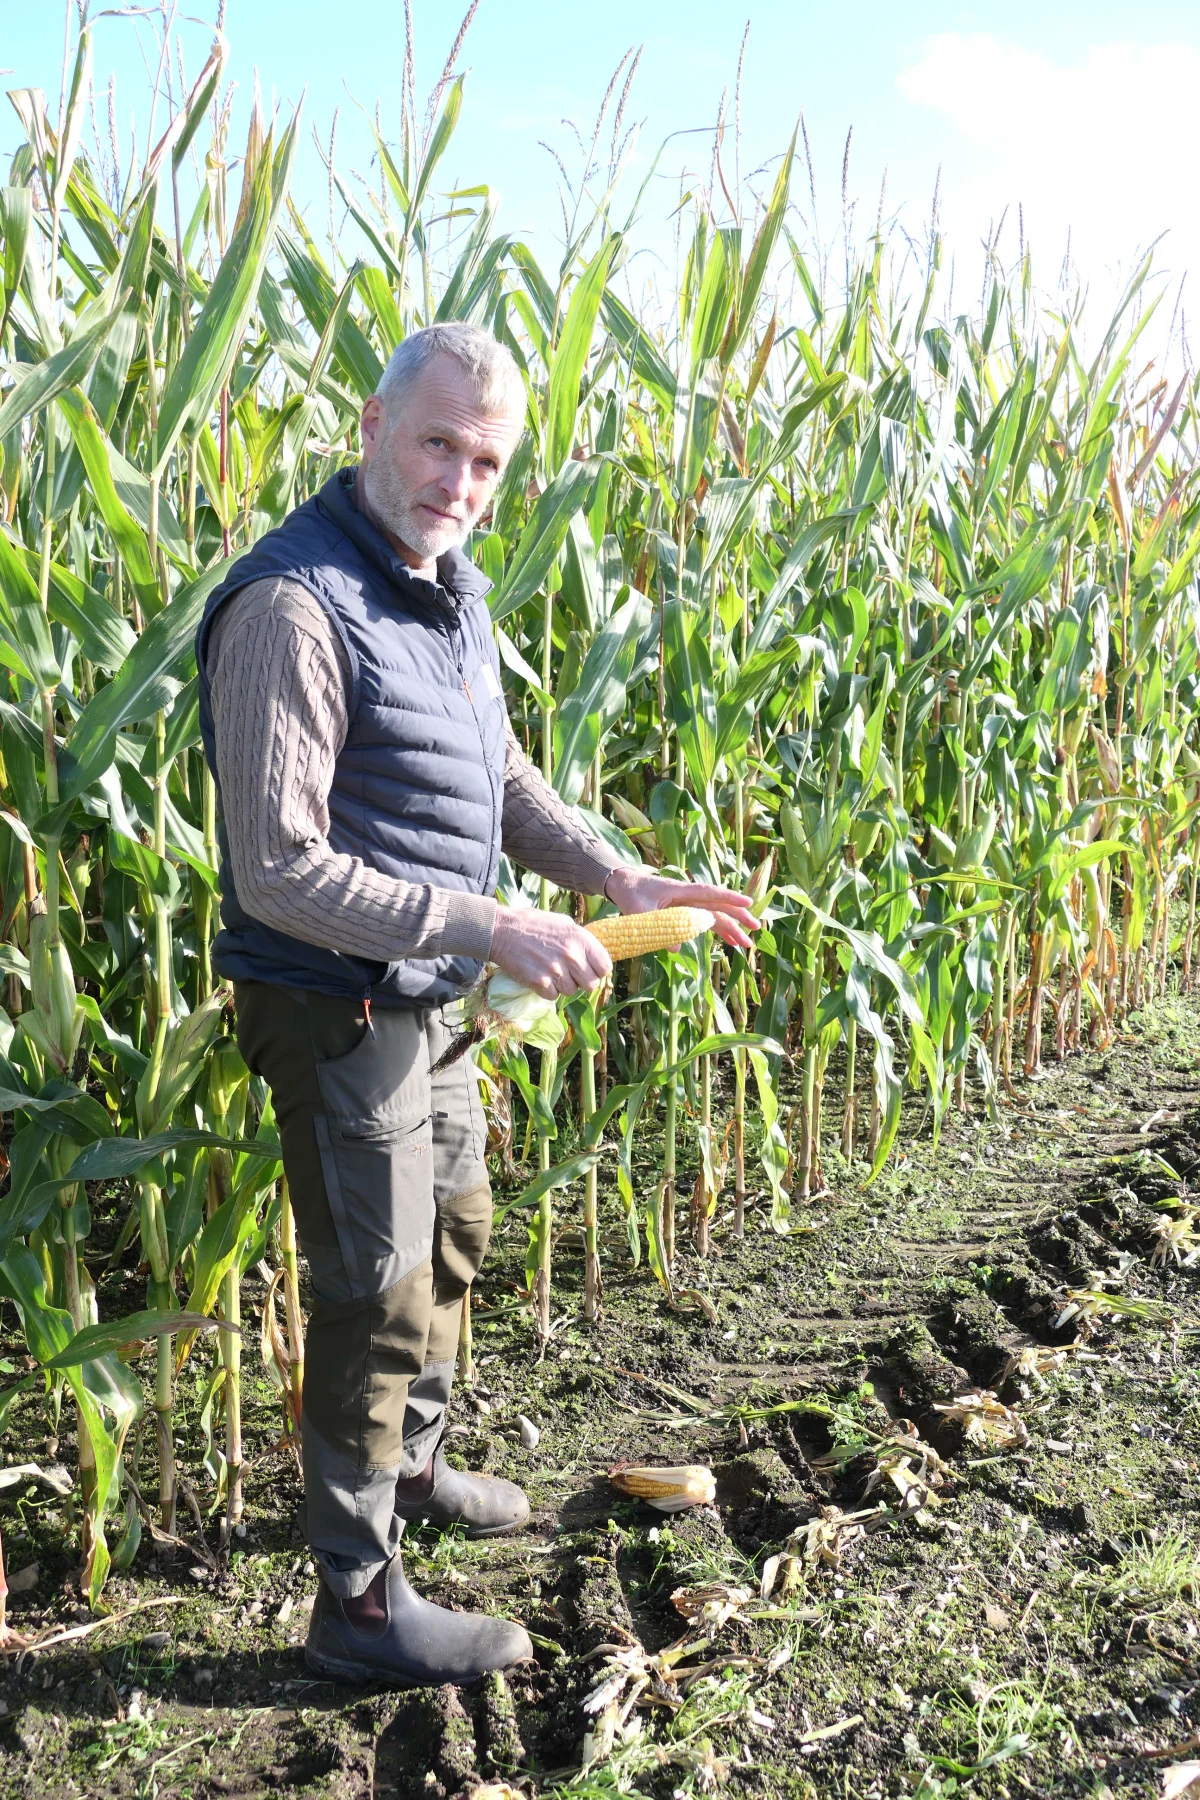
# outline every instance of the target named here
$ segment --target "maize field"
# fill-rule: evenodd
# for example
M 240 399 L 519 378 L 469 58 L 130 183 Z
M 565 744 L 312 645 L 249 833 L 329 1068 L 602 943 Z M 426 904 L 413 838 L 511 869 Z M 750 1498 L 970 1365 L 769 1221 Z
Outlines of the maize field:
M 610 1284 L 636 1265 L 663 1318 L 691 1332 L 715 1318 L 726 1270 L 748 1240 L 803 1235 L 819 1205 L 880 1190 L 894 1168 L 902 1109 L 936 1168 L 940 1139 L 963 1120 L 1005 1121 L 1064 1059 L 1109 1049 L 1141 1009 L 1193 981 L 1200 871 L 1200 494 L 1197 381 L 1145 348 L 1166 338 L 1149 258 L 1106 323 L 1040 296 L 1030 249 L 1006 263 L 989 247 L 978 299 L 951 312 L 938 230 L 908 252 L 884 227 L 831 256 L 805 230 L 812 168 L 799 130 L 757 193 L 720 170 L 680 210 L 678 290 L 643 294 L 626 260 L 638 200 L 623 175 L 630 64 L 617 73 L 564 205 L 568 241 L 552 267 L 505 230 L 485 185 L 445 190 L 465 84 L 451 57 L 424 126 L 413 103 L 375 134 L 371 185 L 329 162 L 332 243 L 290 192 L 302 113 L 254 109 L 246 142 L 232 142 L 223 37 L 200 68 L 162 78 L 154 148 L 121 164 L 93 121 L 91 26 L 73 26 L 61 102 L 24 87 L 9 94 L 24 137 L 0 190 L 0 1064 L 8 1184 L 0 1198 L 0 1294 L 29 1351 L 0 1404 L 74 1442 L 70 1518 L 87 1606 L 153 1542 L 176 1543 L 202 1502 L 226 1544 L 257 1503 L 242 1433 L 243 1359 L 262 1353 L 289 1443 L 303 1402 L 303 1278 L 268 1094 L 241 1063 L 211 950 L 218 914 L 214 788 L 200 746 L 193 638 L 205 598 L 237 555 L 355 456 L 357 417 L 397 342 L 430 320 L 469 319 L 510 345 L 527 380 L 527 430 L 469 550 L 493 583 L 490 601 L 514 729 L 556 790 L 625 858 L 751 891 L 763 927 L 745 956 L 677 918 L 654 940 L 505 863 L 501 898 L 588 912 L 617 962 L 611 984 L 510 1029 L 484 1008 L 474 1026 L 504 1230 L 529 1230 L 523 1288 L 511 1302 L 530 1352 L 544 1356 L 564 1312 L 598 1326 Z M 177 1395 L 186 1365 L 203 1366 L 204 1493 L 179 1477 Z M 583 1243 L 582 1279 L 557 1268 L 566 1237 Z M 471 1309 L 464 1310 L 462 1366 L 474 1370 Z

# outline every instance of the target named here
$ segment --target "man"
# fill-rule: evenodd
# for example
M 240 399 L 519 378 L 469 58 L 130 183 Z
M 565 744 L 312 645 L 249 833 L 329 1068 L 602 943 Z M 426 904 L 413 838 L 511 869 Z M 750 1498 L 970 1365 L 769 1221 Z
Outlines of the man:
M 463 1298 L 483 1258 L 492 1218 L 484 1121 L 471 1059 L 437 1067 L 451 1034 L 442 1009 L 467 991 L 488 959 L 547 997 L 593 986 L 610 973 L 607 952 L 565 913 L 499 908 L 493 896 L 501 848 L 563 888 L 606 895 L 625 912 L 688 900 L 715 910 L 723 937 L 743 945 L 753 917 L 743 897 L 630 869 L 589 833 L 524 758 L 508 725 L 483 579 L 458 547 L 489 502 L 524 425 L 525 393 L 514 358 L 488 335 L 460 323 L 418 331 L 398 348 L 362 415 L 362 456 L 241 558 L 209 599 L 197 638 L 203 738 L 221 804 L 222 918 L 214 964 L 234 985 L 239 1044 L 247 1064 L 271 1086 L 290 1195 L 313 1286 L 302 1425 L 308 1533 L 321 1574 L 306 1656 L 322 1674 L 414 1684 L 469 1681 L 532 1655 L 527 1633 L 509 1621 L 433 1607 L 407 1587 L 397 1547 L 406 1521 L 422 1517 L 481 1536 L 516 1529 L 528 1515 L 527 1499 L 513 1484 L 452 1469 L 440 1450 Z

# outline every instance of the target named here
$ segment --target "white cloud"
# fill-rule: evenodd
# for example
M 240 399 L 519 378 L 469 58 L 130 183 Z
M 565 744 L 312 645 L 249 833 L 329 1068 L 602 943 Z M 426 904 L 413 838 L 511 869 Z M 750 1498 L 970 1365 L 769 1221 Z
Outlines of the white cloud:
M 961 231 L 971 244 L 1009 206 L 1008 250 L 1014 250 L 1017 206 L 1021 206 L 1043 285 L 1052 284 L 1070 232 L 1072 259 L 1105 299 L 1153 238 L 1166 231 L 1155 261 L 1172 274 L 1174 285 L 1189 264 L 1200 275 L 1200 164 L 1197 157 L 1197 96 L 1200 92 L 1200 49 L 1181 42 L 1091 44 L 1066 65 L 988 34 L 945 33 L 930 38 L 919 61 L 899 74 L 896 85 L 907 100 L 940 114 L 954 130 L 942 151 L 943 216 L 953 238 Z

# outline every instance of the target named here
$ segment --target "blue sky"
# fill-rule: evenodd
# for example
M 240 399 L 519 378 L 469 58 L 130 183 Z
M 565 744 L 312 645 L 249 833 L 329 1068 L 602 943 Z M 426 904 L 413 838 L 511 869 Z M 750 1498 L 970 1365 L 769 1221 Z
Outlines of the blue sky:
M 924 230 L 939 167 L 942 221 L 959 269 L 977 271 L 980 241 L 1009 206 L 1003 253 L 1016 254 L 1018 202 L 1047 287 L 1056 279 L 1070 231 L 1074 259 L 1103 300 L 1144 243 L 1166 229 L 1160 260 L 1174 283 L 1200 252 L 1193 121 L 1200 84 L 1200 8 L 1170 0 L 1145 0 L 1137 10 L 1105 0 L 1012 0 L 1008 7 L 873 0 L 837 6 L 801 0 L 746 0 L 736 9 L 715 0 L 611 0 L 588 8 L 563 0 L 482 0 L 459 61 L 469 73 L 462 121 L 443 171 L 448 181 L 489 181 L 502 195 L 501 225 L 529 234 L 539 254 L 549 254 L 558 224 L 557 172 L 540 139 L 553 145 L 573 169 L 568 119 L 589 128 L 612 71 L 630 45 L 645 45 L 627 116 L 644 122 L 628 178 L 631 194 L 663 140 L 671 137 L 643 205 L 645 242 L 669 257 L 668 217 L 687 167 L 707 177 L 714 121 L 724 87 L 732 93 L 743 26 L 751 22 L 742 87 L 742 173 L 770 169 L 803 109 L 816 164 L 822 232 L 829 239 L 840 217 L 841 154 L 853 126 L 848 185 L 859 225 L 873 221 L 885 168 L 888 206 L 915 235 Z M 266 100 L 293 101 L 306 88 L 305 117 L 327 142 L 334 109 L 339 108 L 337 155 L 340 168 L 368 171 L 369 144 L 355 101 L 380 109 L 386 134 L 398 116 L 404 33 L 402 0 L 361 0 L 343 8 L 312 0 L 228 0 L 226 22 L 242 123 L 257 69 Z M 58 7 L 0 0 L 6 17 L 0 44 L 6 86 L 39 85 L 57 102 L 64 16 Z M 122 149 L 135 113 L 144 150 L 150 32 L 125 17 L 96 19 L 96 85 L 115 70 Z M 436 78 L 459 21 L 459 9 L 413 0 L 419 102 Z M 324 177 L 308 133 L 295 188 L 317 231 L 325 222 Z M 199 67 L 210 35 L 202 22 L 181 25 L 189 71 Z M 212 19 L 217 0 L 180 0 L 179 14 Z M 0 124 L 0 152 L 11 152 L 19 134 L 11 112 Z

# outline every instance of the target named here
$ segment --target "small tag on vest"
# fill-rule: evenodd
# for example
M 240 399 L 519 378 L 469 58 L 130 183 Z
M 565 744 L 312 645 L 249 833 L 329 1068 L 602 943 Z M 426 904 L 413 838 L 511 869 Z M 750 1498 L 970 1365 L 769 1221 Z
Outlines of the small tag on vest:
M 502 695 L 502 688 L 494 668 L 489 661 L 481 665 L 480 678 L 483 686 L 488 696 L 493 699 L 499 699 Z

